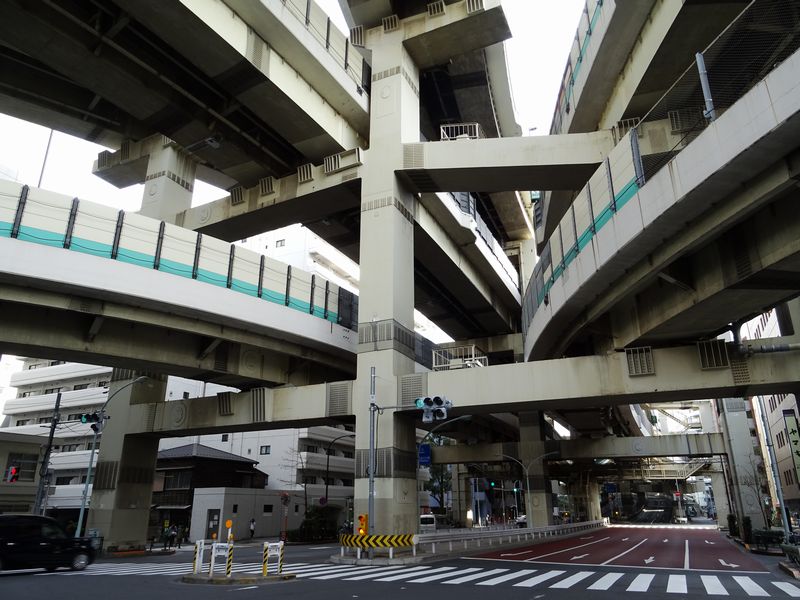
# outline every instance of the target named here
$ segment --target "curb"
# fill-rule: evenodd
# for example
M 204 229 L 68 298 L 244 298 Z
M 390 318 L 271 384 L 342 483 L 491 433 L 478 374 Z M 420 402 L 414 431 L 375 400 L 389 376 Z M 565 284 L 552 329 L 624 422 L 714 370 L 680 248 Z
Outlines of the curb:
M 294 580 L 297 574 L 291 573 L 284 573 L 277 575 L 269 575 L 265 576 L 257 575 L 232 574 L 232 577 L 220 576 L 212 576 L 197 574 L 189 574 L 181 576 L 181 582 L 191 584 L 231 585 L 252 584 L 264 584 Z

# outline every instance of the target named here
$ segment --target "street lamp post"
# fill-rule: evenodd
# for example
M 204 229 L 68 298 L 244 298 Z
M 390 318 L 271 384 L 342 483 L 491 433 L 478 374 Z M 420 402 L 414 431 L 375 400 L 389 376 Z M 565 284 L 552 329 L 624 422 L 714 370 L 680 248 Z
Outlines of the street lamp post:
M 325 493 L 324 497 L 326 506 L 328 503 L 328 486 L 329 474 L 330 452 L 332 445 L 338 440 L 347 437 L 355 437 L 355 433 L 348 433 L 339 436 L 330 441 L 327 447 L 326 452 L 326 462 L 325 485 Z
M 135 384 L 147 380 L 148 376 L 140 376 L 117 389 L 115 392 L 108 397 L 97 413 L 99 416 L 99 421 L 92 426 L 93 432 L 93 437 L 88 462 L 86 478 L 83 491 L 78 523 L 76 528 L 75 535 L 76 538 L 80 537 L 86 510 L 86 506 L 88 495 L 88 489 L 90 482 L 97 439 L 99 430 L 101 430 L 106 417 L 105 410 L 111 399 L 120 392 L 126 388 Z
M 557 450 L 540 455 L 529 461 L 528 466 L 524 465 L 521 461 L 511 456 L 503 454 L 501 456 L 515 462 L 521 466 L 524 472 L 526 480 L 525 497 L 526 514 L 527 526 L 532 526 L 533 517 L 532 516 L 532 503 L 530 497 L 530 489 L 529 468 L 536 462 L 548 456 L 558 454 Z

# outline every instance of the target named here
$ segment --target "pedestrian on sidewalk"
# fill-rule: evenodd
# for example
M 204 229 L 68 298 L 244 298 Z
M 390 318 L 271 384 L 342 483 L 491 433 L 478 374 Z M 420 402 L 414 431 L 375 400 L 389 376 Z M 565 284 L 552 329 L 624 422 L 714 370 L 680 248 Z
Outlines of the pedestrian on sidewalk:
M 251 518 L 249 523 L 250 539 L 254 538 L 256 522 L 254 518 Z

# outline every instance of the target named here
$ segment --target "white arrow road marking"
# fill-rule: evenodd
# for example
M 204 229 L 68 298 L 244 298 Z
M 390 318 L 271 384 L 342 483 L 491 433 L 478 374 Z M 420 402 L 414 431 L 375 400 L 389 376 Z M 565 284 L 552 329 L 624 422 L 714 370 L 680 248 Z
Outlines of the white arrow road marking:
M 627 541 L 631 538 L 628 537 L 625 537 L 624 539 L 623 537 L 621 541 Z
M 574 560 L 583 558 L 590 555 L 587 553 L 585 554 L 573 556 L 570 560 Z
M 669 541 L 668 538 L 664 538 L 666 539 L 663 539 L 663 543 L 667 543 Z
M 500 557 L 513 556 L 517 556 L 533 552 L 533 550 L 525 550 L 527 551 L 523 551 L 515 553 L 501 553 Z
M 583 540 L 587 540 L 592 539 L 595 537 L 593 536 L 589 536 L 585 537 L 580 537 L 579 539 Z
M 716 542 L 707 541 L 709 540 L 704 540 L 705 542 L 705 544 L 709 544 L 714 545 L 715 543 Z
M 720 564 L 723 566 L 732 568 L 736 568 L 740 566 L 737 564 L 730 564 L 726 562 L 722 559 L 718 559 Z
M 609 564 L 628 553 L 634 550 L 645 542 L 646 542 L 648 538 L 644 538 L 643 540 L 628 549 L 617 555 L 600 564 L 605 565 Z
M 646 564 L 649 564 L 655 560 L 656 559 L 652 556 L 644 560 L 645 565 Z

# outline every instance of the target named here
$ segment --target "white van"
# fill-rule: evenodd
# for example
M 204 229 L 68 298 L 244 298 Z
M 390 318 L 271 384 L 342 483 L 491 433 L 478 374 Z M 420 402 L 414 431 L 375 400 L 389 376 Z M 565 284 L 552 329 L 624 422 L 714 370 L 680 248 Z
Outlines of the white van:
M 421 514 L 419 521 L 419 533 L 431 533 L 436 531 L 437 527 L 436 516 L 432 514 Z

